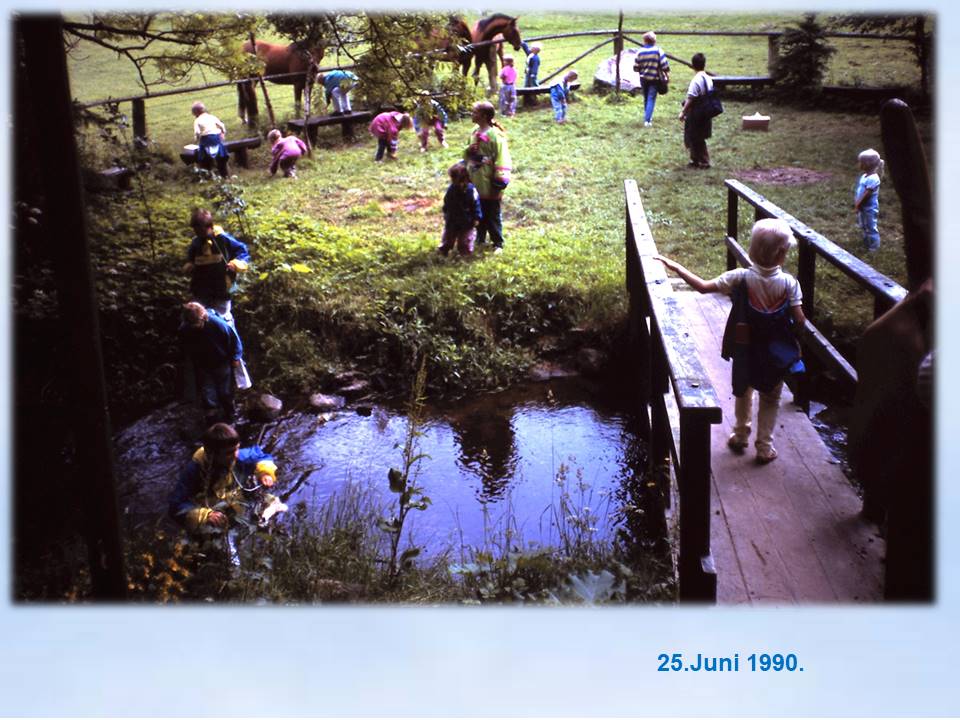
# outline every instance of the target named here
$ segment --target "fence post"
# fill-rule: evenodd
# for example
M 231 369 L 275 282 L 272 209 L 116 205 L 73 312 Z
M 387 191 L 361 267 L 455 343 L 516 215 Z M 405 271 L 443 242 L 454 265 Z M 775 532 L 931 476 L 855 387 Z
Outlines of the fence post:
M 728 188 L 727 207 L 727 220 L 726 235 L 738 241 L 738 202 L 739 198 L 736 192 L 732 188 Z M 728 247 L 727 252 L 727 262 L 726 269 L 731 270 L 736 268 L 738 264 L 735 256 L 732 250 Z
M 706 419 L 681 407 L 680 428 L 680 463 L 679 474 L 680 518 L 679 596 L 681 602 L 716 602 L 716 572 L 710 552 L 710 500 L 711 496 L 710 437 L 710 422 Z
M 132 116 L 134 141 L 141 140 L 146 140 L 147 134 L 146 121 L 145 102 L 143 98 L 137 98 L 132 101 Z
M 770 35 L 768 38 L 768 76 L 774 77 L 779 57 L 779 51 L 780 35 Z

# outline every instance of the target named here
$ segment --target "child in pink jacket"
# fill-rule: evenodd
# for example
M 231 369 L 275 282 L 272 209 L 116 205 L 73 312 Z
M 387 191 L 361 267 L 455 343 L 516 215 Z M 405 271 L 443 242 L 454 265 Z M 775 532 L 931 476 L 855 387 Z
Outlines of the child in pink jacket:
M 404 129 L 408 129 L 413 127 L 412 117 L 408 114 L 397 111 L 388 111 L 379 114 L 374 118 L 369 127 L 370 132 L 378 139 L 378 146 L 375 161 L 382 163 L 385 151 L 390 159 L 396 159 L 399 132 Z
M 499 104 L 501 114 L 508 117 L 515 116 L 517 99 L 516 88 L 517 71 L 514 67 L 514 58 L 508 54 L 503 57 L 503 67 L 499 76 L 502 84 L 500 91 Z
M 270 175 L 275 175 L 278 168 L 282 170 L 285 178 L 296 178 L 296 161 L 308 152 L 306 145 L 299 137 L 292 135 L 282 139 L 280 130 L 274 129 L 269 132 L 267 138 L 271 144 L 272 160 L 269 169 Z

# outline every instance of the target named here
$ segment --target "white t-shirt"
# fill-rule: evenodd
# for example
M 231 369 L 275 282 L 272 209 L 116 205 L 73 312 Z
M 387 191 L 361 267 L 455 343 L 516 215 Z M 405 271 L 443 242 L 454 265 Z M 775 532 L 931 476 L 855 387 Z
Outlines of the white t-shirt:
M 777 310 L 786 300 L 792 306 L 802 305 L 802 292 L 798 281 L 791 275 L 783 271 L 781 267 L 765 268 L 755 265 L 749 268 L 740 268 L 725 272 L 714 279 L 719 291 L 729 296 L 735 287 L 742 282 L 746 282 L 749 302 L 756 309 L 766 312 Z
M 215 116 L 209 113 L 205 112 L 195 118 L 194 127 L 195 135 L 199 137 L 207 135 L 225 133 L 225 127 L 221 121 Z
M 712 78 L 703 71 L 698 71 L 691 81 L 688 88 L 687 95 L 691 97 L 697 97 L 705 95 L 714 88 Z

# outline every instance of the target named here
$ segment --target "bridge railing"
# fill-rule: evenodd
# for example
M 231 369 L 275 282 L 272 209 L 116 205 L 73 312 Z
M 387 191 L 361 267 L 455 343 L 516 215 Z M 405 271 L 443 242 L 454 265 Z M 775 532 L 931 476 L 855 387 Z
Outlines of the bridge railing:
M 724 183 L 728 190 L 726 241 L 727 249 L 727 269 L 749 265 L 749 259 L 738 241 L 739 205 L 741 200 L 753 207 L 755 220 L 766 218 L 781 218 L 789 224 L 798 242 L 798 269 L 797 276 L 803 295 L 803 311 L 809 322 L 801 337 L 805 347 L 810 350 L 829 368 L 854 385 L 858 382 L 855 370 L 816 328 L 812 322 L 816 316 L 816 261 L 818 256 L 838 269 L 872 296 L 874 305 L 874 317 L 881 315 L 907 294 L 907 290 L 891 279 L 829 240 L 739 181 L 729 178 Z
M 720 404 L 699 357 L 693 338 L 661 263 L 653 258 L 658 253 L 643 208 L 636 182 L 628 178 L 625 182 L 626 208 L 626 281 L 629 297 L 631 334 L 636 340 L 644 418 L 649 422 L 652 464 L 672 456 L 676 472 L 679 506 L 680 547 L 678 564 L 681 601 L 715 602 L 717 578 L 710 547 L 711 495 L 711 426 L 722 420 Z

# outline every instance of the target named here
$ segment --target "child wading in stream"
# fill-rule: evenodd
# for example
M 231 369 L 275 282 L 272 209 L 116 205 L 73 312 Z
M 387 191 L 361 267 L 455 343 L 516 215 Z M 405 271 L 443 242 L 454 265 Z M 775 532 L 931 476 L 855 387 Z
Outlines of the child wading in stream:
M 755 388 L 760 394 L 755 445 L 757 462 L 764 464 L 775 460 L 778 454 L 772 443 L 784 377 L 804 370 L 799 345 L 792 331 L 793 326 L 801 327 L 806 321 L 801 307 L 802 295 L 798 281 L 782 269 L 789 248 L 796 243 L 789 225 L 781 219 L 763 219 L 753 225 L 749 249 L 750 267 L 731 270 L 708 282 L 674 261 L 662 256 L 655 257 L 701 293 L 719 292 L 731 296 L 732 307 L 722 341 L 722 358 L 733 359 L 732 382 L 735 398 L 735 426 L 727 444 L 732 451 L 739 454 L 745 450 L 751 430 L 752 402 Z

